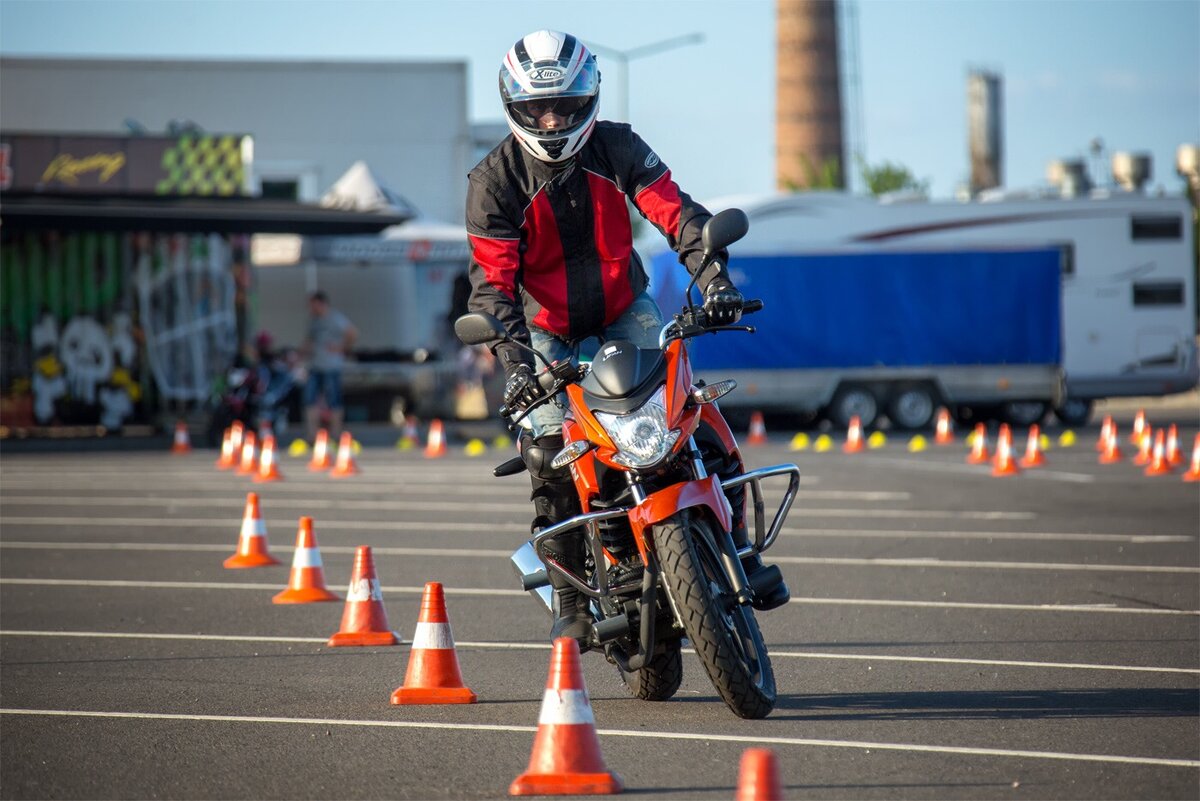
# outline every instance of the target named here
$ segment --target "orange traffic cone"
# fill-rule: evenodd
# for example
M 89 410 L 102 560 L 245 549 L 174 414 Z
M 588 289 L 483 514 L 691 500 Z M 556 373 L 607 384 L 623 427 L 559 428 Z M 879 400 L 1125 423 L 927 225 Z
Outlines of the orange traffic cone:
M 998 436 L 996 453 L 993 463 L 992 475 L 998 477 L 1015 475 L 1020 472 L 1013 457 L 1011 430 L 1007 424 L 1001 424 Z
M 257 465 L 256 440 L 255 434 L 251 430 L 244 433 L 241 449 L 239 465 L 235 471 L 236 475 L 251 475 L 255 473 Z
M 275 452 L 275 438 L 273 434 L 267 434 L 264 439 L 258 472 L 253 477 L 254 483 L 263 483 L 284 480 L 279 470 Z
M 318 472 L 326 470 L 330 468 L 332 464 L 332 460 L 329 452 L 328 431 L 322 428 L 317 431 L 314 443 L 312 456 L 308 465 L 309 471 Z
M 1111 415 L 1106 415 L 1103 421 L 1098 439 L 1095 446 L 1097 451 L 1101 452 L 1108 448 L 1108 438 L 1114 430 L 1114 422 Z
M 327 642 L 328 647 L 349 646 L 385 646 L 398 644 L 401 640 L 389 629 L 380 586 L 376 573 L 370 546 L 358 546 L 340 629 Z
M 300 519 L 288 588 L 273 597 L 273 604 L 299 604 L 340 600 L 338 596 L 326 588 L 321 557 L 313 531 L 312 518 L 304 515 Z
M 851 417 L 847 435 L 847 439 L 842 448 L 843 452 L 848 453 L 857 453 L 864 450 L 863 429 L 860 417 L 856 415 Z
M 974 432 L 971 451 L 968 456 L 966 462 L 969 464 L 986 464 L 990 457 L 988 449 L 986 425 L 983 423 L 977 423 Z
M 747 440 L 748 445 L 764 445 L 768 443 L 765 425 L 764 418 L 761 412 L 755 410 L 751 415 L 749 430 Z
M 235 421 L 230 427 L 232 452 L 235 466 L 240 458 L 245 432 L 244 425 L 239 421 Z
M 1142 439 L 1151 432 L 1147 424 L 1145 412 L 1140 408 L 1136 414 L 1130 438 L 1130 442 L 1135 445 L 1141 447 Z
M 1153 446 L 1153 440 L 1152 429 L 1148 426 L 1146 426 L 1138 443 L 1138 452 L 1131 464 L 1137 466 L 1148 466 L 1151 462 Z
M 595 730 L 594 718 L 584 683 L 578 646 L 573 638 L 559 638 L 554 641 L 549 674 L 539 719 L 539 724 L 527 770 L 510 785 L 509 795 L 567 795 L 614 794 L 622 791 L 622 778 L 606 769 Z
M 1105 439 L 1104 446 L 1099 458 L 1099 464 L 1113 464 L 1122 461 L 1123 457 L 1119 447 L 1119 436 L 1117 427 L 1110 418 L 1106 421 L 1107 425 L 1107 434 Z
M 1040 426 L 1036 424 L 1032 424 L 1029 430 L 1028 435 L 1025 455 L 1018 463 L 1021 468 L 1032 468 L 1044 466 L 1046 462 L 1043 451 L 1040 446 Z
M 440 458 L 446 454 L 447 448 L 442 420 L 434 418 L 430 423 L 426 447 L 423 455 L 427 458 Z
M 361 472 L 353 455 L 353 438 L 349 432 L 343 431 L 340 437 L 336 463 L 328 475 L 332 478 L 340 478 L 354 476 Z
M 938 410 L 937 418 L 935 439 L 935 443 L 939 445 L 946 445 L 954 442 L 953 428 L 949 412 L 944 406 Z
M 1165 448 L 1165 432 L 1160 428 L 1155 434 L 1151 461 L 1144 470 L 1144 474 L 1148 476 L 1156 476 L 1169 474 L 1174 471 L 1166 459 Z
M 227 568 L 249 568 L 281 564 L 269 554 L 265 524 L 261 515 L 258 493 L 250 492 L 247 496 L 247 500 L 236 553 L 224 561 L 223 566 Z
M 782 801 L 783 797 L 776 756 L 772 750 L 764 748 L 748 748 L 743 753 L 740 764 L 736 801 Z
M 1188 482 L 1195 482 L 1200 481 L 1200 432 L 1195 437 L 1192 457 L 1189 469 L 1183 476 L 1183 481 Z
M 425 586 L 419 618 L 414 636 L 404 683 L 391 697 L 392 705 L 461 704 L 476 703 L 477 697 L 463 682 L 445 606 L 443 586 L 437 582 L 428 582 Z
M 228 469 L 236 466 L 237 462 L 233 446 L 233 432 L 232 428 L 226 428 L 223 434 L 220 456 L 214 465 L 220 470 Z
M 191 452 L 192 448 L 186 423 L 182 420 L 178 420 L 175 426 L 173 444 L 171 448 L 171 453 L 176 454 L 186 454 Z
M 1172 468 L 1179 467 L 1183 462 L 1183 458 L 1179 444 L 1178 429 L 1176 424 L 1171 424 L 1168 430 L 1166 441 L 1166 450 L 1165 455 L 1168 465 Z

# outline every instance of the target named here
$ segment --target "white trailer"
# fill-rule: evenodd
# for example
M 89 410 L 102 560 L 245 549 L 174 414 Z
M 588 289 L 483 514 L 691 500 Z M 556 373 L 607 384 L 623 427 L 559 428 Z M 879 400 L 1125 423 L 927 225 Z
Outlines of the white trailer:
M 386 230 L 379 236 L 311 237 L 296 245 L 297 257 L 271 266 L 257 259 L 258 308 L 257 325 L 271 332 L 279 345 L 299 345 L 306 335 L 308 320 L 307 294 L 318 289 L 327 292 L 333 305 L 354 323 L 359 333 L 352 361 L 347 363 L 342 377 L 348 405 L 366 406 L 369 419 L 390 419 L 398 424 L 409 411 L 424 417 L 453 415 L 458 341 L 454 338 L 449 317 L 455 281 L 467 273 L 469 250 L 463 227 L 414 220 Z
M 744 209 L 750 218 L 749 235 L 736 246 L 735 256 L 874 249 L 908 250 L 983 247 L 1057 247 L 1062 253 L 1062 352 L 1067 396 L 1054 410 L 1065 421 L 1075 425 L 1087 420 L 1093 400 L 1117 396 L 1161 395 L 1189 391 L 1200 381 L 1200 364 L 1197 359 L 1196 260 L 1190 205 L 1183 197 L 1149 197 L 1139 193 L 1097 191 L 1086 197 L 1008 193 L 973 202 L 931 202 L 920 199 L 883 200 L 822 192 L 723 198 L 708 205 L 713 211 L 730 206 Z

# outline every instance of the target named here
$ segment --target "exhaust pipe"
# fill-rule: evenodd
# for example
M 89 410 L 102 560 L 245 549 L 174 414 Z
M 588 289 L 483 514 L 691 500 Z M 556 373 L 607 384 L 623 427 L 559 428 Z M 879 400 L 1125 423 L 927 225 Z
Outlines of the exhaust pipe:
M 544 606 L 547 613 L 552 615 L 552 598 L 548 575 L 545 566 L 537 556 L 531 541 L 527 541 L 518 548 L 510 557 L 510 561 L 521 581 L 522 588 L 527 591 L 539 601 Z

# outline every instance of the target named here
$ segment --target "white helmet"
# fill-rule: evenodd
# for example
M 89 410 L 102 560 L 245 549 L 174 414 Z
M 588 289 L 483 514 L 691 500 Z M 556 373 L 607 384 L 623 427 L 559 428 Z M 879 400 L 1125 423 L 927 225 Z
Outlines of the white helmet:
M 594 55 L 573 35 L 541 29 L 525 36 L 509 50 L 499 73 L 500 91 L 510 129 L 524 148 L 537 159 L 552 163 L 563 162 L 574 156 L 590 138 L 598 113 L 599 73 Z M 549 128 L 543 116 L 551 112 L 555 115 Z

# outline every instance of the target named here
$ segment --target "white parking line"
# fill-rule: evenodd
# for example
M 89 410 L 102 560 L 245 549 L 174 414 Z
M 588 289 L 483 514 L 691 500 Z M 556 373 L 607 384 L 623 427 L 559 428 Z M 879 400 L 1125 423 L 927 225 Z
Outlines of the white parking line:
M 859 661 L 881 661 L 905 663 L 1035 668 L 1040 669 L 1067 669 L 1200 675 L 1200 669 L 1079 663 L 1041 662 L 1035 661 L 934 657 L 874 654 L 770 650 L 771 658 L 817 659 Z M 266 643 L 274 642 L 324 644 L 328 639 L 324 637 L 290 637 L 268 636 L 176 634 L 170 633 L 102 632 L 16 630 L 0 630 L 0 636 L 19 637 L 143 639 L 155 640 L 220 641 Z M 456 641 L 456 646 L 462 648 L 517 650 L 550 650 L 551 643 Z
M 177 527 L 192 528 L 222 526 L 235 530 L 241 521 L 235 519 L 199 518 L 118 518 L 56 517 L 23 517 L 0 515 L 0 525 L 30 525 L 77 526 L 87 528 L 130 527 L 149 527 L 154 528 Z M 430 521 L 333 521 L 321 519 L 316 521 L 317 530 L 321 535 L 342 530 L 372 530 L 391 531 L 410 530 L 414 531 L 519 533 L 528 536 L 529 526 L 523 523 L 485 523 Z M 273 527 L 296 526 L 295 518 L 268 517 L 265 521 Z
M 1062 572 L 1120 572 L 1186 574 L 1200 574 L 1200 567 L 1079 563 L 1057 563 L 961 560 L 945 560 L 938 558 L 881 558 L 772 556 L 771 561 L 782 564 L 851 566 L 858 567 L 977 569 L 992 570 L 1050 570 Z M 49 550 L 206 552 L 229 551 L 230 545 L 173 543 L 20 541 L 0 541 L 0 549 Z M 512 551 L 499 549 L 372 546 L 373 554 L 384 555 L 462 558 L 510 558 Z M 346 546 L 322 546 L 326 553 L 354 553 L 357 548 Z
M 961 464 L 879 456 L 856 457 L 865 464 L 903 467 L 903 468 L 955 474 L 961 476 L 970 476 L 990 478 L 990 471 L 984 467 Z M 1096 481 L 1096 476 L 1091 474 L 1059 471 L 1051 469 L 1037 468 L 1039 469 L 1025 471 L 1022 476 L 1076 483 L 1092 483 Z
M 220 552 L 231 551 L 234 546 L 217 544 L 147 543 L 123 542 L 111 543 L 89 542 L 40 542 L 0 541 L 0 549 L 41 550 L 129 551 L 202 552 Z M 451 557 L 456 559 L 473 558 L 510 558 L 512 550 L 477 549 L 452 549 L 391 546 L 372 546 L 372 554 L 377 555 Z M 355 554 L 358 546 L 339 546 L 321 545 L 320 550 L 325 553 L 340 554 Z M 289 547 L 279 547 L 279 551 L 291 551 Z
M 1197 537 L 1185 535 L 1110 534 L 1055 532 L 876 529 L 853 528 L 832 529 L 785 526 L 781 535 L 790 537 L 847 539 L 858 538 L 912 539 L 1016 540 L 1077 542 L 1119 542 L 1137 544 L 1152 544 L 1194 542 Z M 136 527 L 160 527 L 209 528 L 228 521 L 211 518 L 166 518 L 160 519 L 121 517 L 116 518 L 16 516 L 2 515 L 0 525 L 73 526 L 85 528 Z M 321 532 L 344 530 L 387 530 L 490 532 L 528 533 L 528 526 L 522 523 L 488 523 L 432 521 L 428 522 L 398 521 L 352 521 L 319 519 L 316 524 Z M 273 528 L 294 525 L 294 519 L 268 515 L 265 522 Z M 237 520 L 228 524 L 236 528 Z
M 1147 765 L 1170 767 L 1200 768 L 1200 760 L 1176 759 L 1115 755 L 950 746 L 921 744 L 757 736 L 704 733 L 607 729 L 596 729 L 600 737 L 631 737 L 668 740 L 722 742 L 784 746 L 843 748 L 997 757 Z M 474 731 L 482 731 L 529 734 L 538 731 L 536 726 L 383 720 L 361 720 L 154 713 L 0 708 L 0 715 L 81 717 L 123 719 L 202 722 L 276 724 Z
M 1066 604 L 1031 604 L 919 601 L 891 599 L 801 598 L 790 599 L 791 604 L 854 606 L 883 606 L 887 607 L 1052 612 L 1200 616 L 1200 610 L 1188 610 L 1115 606 L 1111 604 L 1070 605 Z M 0 585 L 93 587 L 98 588 L 181 589 L 187 590 L 226 589 L 242 590 L 278 591 L 281 585 L 277 583 L 154 581 L 61 579 L 45 578 L 0 578 Z M 524 590 L 480 588 L 446 587 L 444 592 L 451 594 L 491 597 L 522 597 L 527 594 Z M 420 594 L 424 592 L 424 586 L 385 586 L 380 589 L 385 593 Z
M 84 498 L 73 496 L 22 496 L 4 499 L 4 506 L 132 506 L 228 508 L 241 508 L 245 502 L 238 498 L 154 498 L 107 496 Z M 805 516 L 875 518 L 1002 520 L 1031 520 L 1037 517 L 1036 513 L 1005 511 L 833 508 L 806 508 L 802 509 Z M 278 508 L 323 509 L 331 508 L 388 511 L 446 511 L 446 502 L 379 501 L 312 499 L 284 499 L 272 498 L 269 505 Z M 471 503 L 470 510 L 474 512 L 510 512 L 528 516 L 531 508 L 530 503 Z

